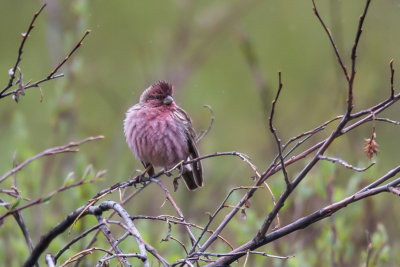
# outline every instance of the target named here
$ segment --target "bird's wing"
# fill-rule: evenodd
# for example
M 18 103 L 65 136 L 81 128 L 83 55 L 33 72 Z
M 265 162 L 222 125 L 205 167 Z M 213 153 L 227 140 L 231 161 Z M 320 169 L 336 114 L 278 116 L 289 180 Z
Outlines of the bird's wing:
M 192 125 L 190 118 L 185 111 L 178 107 L 175 112 L 176 112 L 177 117 L 181 120 L 184 125 L 185 134 L 187 138 L 187 142 L 191 159 L 198 158 L 199 154 L 198 148 L 196 142 L 196 134 Z M 191 164 L 192 168 L 191 172 L 183 172 L 183 177 L 190 190 L 197 189 L 195 188 L 203 186 L 202 167 L 201 161 L 198 161 Z M 195 186 L 193 183 L 194 180 Z

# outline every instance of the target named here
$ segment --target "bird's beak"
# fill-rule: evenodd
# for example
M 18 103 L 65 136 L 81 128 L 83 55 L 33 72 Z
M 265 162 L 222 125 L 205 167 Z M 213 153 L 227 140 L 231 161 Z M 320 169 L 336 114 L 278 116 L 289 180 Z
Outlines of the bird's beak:
M 168 96 L 164 98 L 163 101 L 164 104 L 169 105 L 174 101 L 172 97 L 170 96 Z

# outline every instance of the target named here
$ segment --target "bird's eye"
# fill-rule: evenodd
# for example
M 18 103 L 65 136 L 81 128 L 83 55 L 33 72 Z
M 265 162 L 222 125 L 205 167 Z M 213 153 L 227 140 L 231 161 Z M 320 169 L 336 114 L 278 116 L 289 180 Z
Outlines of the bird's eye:
M 148 100 L 159 100 L 164 98 L 160 95 L 149 95 L 148 98 Z

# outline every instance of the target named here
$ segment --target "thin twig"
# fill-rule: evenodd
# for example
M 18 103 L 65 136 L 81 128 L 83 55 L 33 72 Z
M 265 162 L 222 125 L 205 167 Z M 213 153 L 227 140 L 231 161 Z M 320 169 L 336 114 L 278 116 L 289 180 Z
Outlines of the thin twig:
M 376 119 L 375 117 L 375 121 L 381 121 L 390 123 L 396 125 L 400 125 L 400 122 L 398 121 L 393 120 L 386 118 L 381 118 L 377 117 Z M 372 118 L 371 119 L 372 121 Z
M 102 251 L 108 253 L 107 250 L 106 250 L 102 248 L 93 247 L 79 252 L 70 257 L 70 258 L 61 265 L 61 267 L 63 267 L 87 255 L 91 254 L 95 251 Z
M 369 265 L 369 263 L 372 251 L 373 251 L 373 248 L 369 232 L 367 231 L 366 231 L 367 247 L 367 255 L 366 260 L 365 267 L 368 267 Z
M 213 110 L 210 105 L 204 105 L 203 107 L 207 108 L 210 112 L 210 123 L 207 129 L 199 133 L 196 138 L 196 143 L 198 143 L 209 133 L 212 128 L 214 122 L 214 118 L 215 119 Z
M 16 211 L 18 212 L 13 213 L 13 215 L 24 236 L 26 242 L 28 246 L 29 252 L 32 252 L 33 248 L 33 245 L 29 230 L 26 225 L 21 212 L 20 211 Z M 10 210 L 11 206 L 11 205 L 7 203 L 2 199 L 0 197 L 0 203 L 8 209 L 6 210 Z
M 5 218 L 10 215 L 15 214 L 27 208 L 31 207 L 35 205 L 42 204 L 47 202 L 55 195 L 59 193 L 75 187 L 80 186 L 87 183 L 92 183 L 97 179 L 101 177 L 102 177 L 105 172 L 103 171 L 99 171 L 93 178 L 89 180 L 82 179 L 72 184 L 68 185 L 64 185 L 54 190 L 50 193 L 44 196 L 42 196 L 32 201 L 31 201 L 24 205 L 13 208 L 4 213 L 0 216 L 0 223 Z
M 59 257 L 75 243 L 80 240 L 93 231 L 97 229 L 105 223 L 106 222 L 102 222 L 95 225 L 82 233 L 74 238 L 69 242 L 59 251 L 57 253 L 54 257 L 54 263 L 56 263 Z
M 56 73 L 69 59 L 76 50 L 81 46 L 83 41 L 86 37 L 91 31 L 90 30 L 86 30 L 83 36 L 77 44 L 76 44 L 68 55 L 52 70 L 48 76 L 42 79 L 35 82 L 31 83 L 28 85 L 23 85 L 23 90 L 25 90 L 33 87 L 37 87 L 40 89 L 41 93 L 41 101 L 43 98 L 43 93 L 39 85 L 47 81 L 62 77 L 65 75 L 63 74 L 57 74 L 56 76 Z M 0 98 L 2 98 L 10 95 L 14 95 L 18 93 L 20 89 L 19 88 L 8 92 L 6 92 L 3 88 L 4 92 L 0 93 Z M 11 87 L 11 86 L 6 89 L 6 90 Z
M 400 196 L 400 190 L 397 188 L 393 187 L 389 187 L 389 191 L 398 196 Z
M 195 251 L 196 248 L 198 244 L 202 238 L 206 231 L 208 231 L 208 227 L 209 227 L 211 223 L 220 211 L 224 208 L 225 204 L 231 195 L 231 194 L 237 190 L 249 189 L 251 187 L 241 186 L 239 187 L 237 187 L 230 190 L 227 195 L 219 206 L 214 212 L 214 213 L 209 216 L 209 220 L 208 221 L 196 242 L 192 249 L 189 253 L 189 257 L 191 257 Z M 214 231 L 213 236 L 215 233 Z M 216 235 L 219 236 L 219 235 L 220 234 Z
M 277 134 L 276 130 L 273 125 L 273 118 L 275 111 L 275 106 L 278 99 L 283 86 L 281 78 L 281 73 L 279 70 L 278 74 L 279 78 L 279 82 L 278 89 L 276 96 L 272 103 L 272 106 L 269 121 L 269 128 L 275 139 L 278 149 L 278 153 L 282 170 L 286 184 L 286 185 L 289 189 L 291 187 L 291 183 L 289 179 L 288 174 L 285 167 L 284 159 L 282 154 L 282 150 L 281 141 Z
M 211 264 L 206 266 L 224 266 L 228 265 L 245 254 L 249 249 L 253 250 L 289 234 L 300 229 L 302 229 L 321 220 L 330 216 L 348 205 L 356 202 L 368 197 L 385 192 L 390 192 L 390 187 L 400 186 L 400 178 L 398 178 L 393 181 L 385 185 L 379 187 L 375 187 L 366 191 L 360 191 L 338 202 L 331 204 L 297 220 L 279 229 L 268 234 L 257 242 L 253 239 L 231 252 L 232 254 L 237 253 L 239 254 L 237 255 L 223 257 Z
M 0 183 L 10 176 L 22 169 L 24 167 L 31 162 L 41 157 L 51 155 L 62 153 L 71 152 L 76 152 L 80 150 L 75 149 L 73 148 L 79 146 L 87 142 L 105 138 L 103 137 L 105 136 L 99 135 L 101 136 L 89 137 L 77 142 L 70 142 L 69 144 L 61 146 L 51 148 L 47 149 L 40 153 L 26 160 L 5 174 L 0 178 Z
M 354 80 L 356 73 L 356 67 L 357 49 L 361 35 L 363 28 L 362 30 L 363 25 L 368 9 L 371 0 L 366 0 L 366 4 L 363 12 L 359 19 L 358 29 L 357 30 L 355 39 L 351 54 L 351 63 L 352 61 L 351 68 L 351 73 L 350 78 L 348 82 L 349 83 L 348 94 L 348 106 L 346 115 L 350 115 L 351 112 L 353 108 L 353 88 Z
M 347 70 L 346 66 L 344 64 L 335 42 L 330 31 L 327 27 L 324 22 L 320 16 L 318 11 L 314 0 L 312 0 L 313 6 L 313 10 L 315 14 L 320 22 L 323 28 L 327 34 L 335 53 L 339 63 L 344 73 L 345 77 L 348 82 L 350 81 L 350 77 Z
M 394 87 L 394 73 L 395 71 L 393 65 L 393 61 L 395 60 L 391 59 L 389 65 L 390 65 L 391 73 L 390 77 L 391 91 L 391 99 L 393 99 L 395 94 Z
M 31 31 L 34 27 L 34 23 L 35 21 L 47 4 L 46 3 L 41 6 L 41 7 L 34 15 L 28 28 L 26 32 L 21 34 L 22 38 L 22 40 L 19 48 L 16 62 L 10 72 L 11 76 L 9 81 L 6 87 L 3 88 L 0 92 L 0 97 L 1 99 L 4 95 L 4 94 L 9 88 L 13 86 L 13 83 L 18 66 L 21 61 L 21 57 L 25 43 L 28 38 Z
M 151 181 L 157 184 L 161 188 L 164 193 L 166 198 L 171 204 L 178 215 L 182 220 L 182 221 L 186 222 L 186 221 L 182 212 L 179 207 L 173 199 L 171 195 L 168 190 L 160 180 L 154 178 L 150 178 Z M 197 244 L 199 244 L 198 243 L 195 238 L 188 225 L 186 225 L 184 226 L 190 238 L 192 245 Z
M 124 199 L 123 200 L 120 204 L 123 205 L 139 193 L 146 187 L 150 184 L 149 181 L 148 183 L 144 183 L 141 187 L 138 188 L 134 191 L 128 196 Z M 100 230 L 97 230 L 95 234 L 94 234 L 92 238 L 86 246 L 85 249 L 87 249 L 91 247 L 95 242 L 97 239 L 97 237 L 100 232 Z M 112 218 L 116 213 L 117 212 L 113 210 L 108 216 L 106 219 L 108 220 Z M 74 267 L 78 267 L 80 260 L 77 260 L 75 265 L 74 266 Z M 115 184 L 112 188 L 116 186 Z M 119 185 L 120 185 L 120 183 L 116 184 Z M 137 179 L 137 178 L 138 177 L 134 178 Z M 131 183 L 134 184 L 136 183 Z M 118 244 L 118 241 L 117 242 Z
M 250 254 L 259 255 L 272 258 L 281 259 L 287 259 L 295 257 L 293 256 L 281 256 L 269 254 L 265 253 L 266 252 L 252 251 L 248 250 L 247 252 L 242 252 L 232 253 L 234 252 L 226 253 L 220 253 L 202 252 L 195 253 L 198 255 L 204 255 L 216 257 L 235 256 L 244 255 L 248 253 Z
M 338 163 L 349 169 L 353 170 L 357 172 L 363 172 L 367 170 L 375 164 L 375 162 L 369 163 L 371 164 L 366 167 L 362 168 L 355 167 L 343 160 L 338 158 L 334 158 L 321 155 L 318 157 L 322 160 L 324 160 L 329 161 L 334 163 Z
M 169 215 L 150 216 L 146 215 L 136 215 L 131 217 L 132 220 L 142 219 L 147 220 L 154 220 L 163 221 L 174 224 L 185 225 L 199 229 L 203 231 L 206 228 L 195 224 L 183 221 L 182 219 L 175 216 Z M 233 247 L 225 238 L 220 235 L 217 237 L 226 244 L 232 249 L 233 249 Z M 206 229 L 206 233 L 207 232 L 212 234 L 214 232 L 212 230 Z
M 94 214 L 99 224 L 101 224 L 99 228 L 108 242 L 111 246 L 114 251 L 118 254 L 123 254 L 123 252 L 118 245 L 106 223 L 104 223 L 104 220 L 101 214 Z M 122 264 L 126 267 L 130 267 L 132 266 L 129 262 L 125 257 L 118 257 L 119 262 L 122 266 Z M 105 252 L 108 253 L 111 255 L 113 254 L 110 252 Z
M 105 262 L 117 257 L 125 257 L 123 258 L 131 257 L 138 258 L 142 261 L 146 259 L 141 255 L 136 253 L 127 253 L 125 254 L 114 254 L 98 261 L 100 262 L 95 266 L 104 266 Z
M 147 256 L 146 249 L 139 231 L 137 229 L 133 222 L 130 218 L 128 213 L 119 203 L 111 201 L 105 201 L 99 206 L 104 207 L 105 207 L 109 209 L 113 209 L 118 212 L 119 216 L 124 220 L 129 230 L 129 231 L 136 240 L 136 242 L 139 248 L 140 254 L 143 258 L 143 262 L 145 267 L 150 267 L 149 262 Z
M 91 31 L 92 30 L 86 30 L 84 34 L 80 40 L 78 42 L 73 48 L 70 52 L 56 67 L 47 77 L 48 78 L 52 77 L 59 69 L 72 55 L 78 48 L 82 45 L 83 41 Z

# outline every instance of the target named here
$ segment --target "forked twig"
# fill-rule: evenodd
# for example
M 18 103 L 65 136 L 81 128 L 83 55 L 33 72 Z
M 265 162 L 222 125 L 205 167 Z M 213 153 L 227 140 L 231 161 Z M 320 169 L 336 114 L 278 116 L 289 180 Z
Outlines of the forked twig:
M 14 65 L 9 71 L 10 78 L 8 83 L 0 92 L 0 98 L 3 98 L 12 95 L 14 100 L 17 102 L 19 101 L 19 96 L 25 94 L 25 90 L 34 87 L 38 87 L 40 91 L 41 95 L 41 102 L 43 99 L 43 93 L 40 84 L 47 81 L 54 79 L 59 78 L 64 76 L 64 74 L 55 74 L 61 68 L 77 49 L 81 46 L 83 41 L 90 32 L 90 30 L 86 30 L 83 36 L 77 44 L 73 48 L 67 56 L 52 70 L 48 76 L 42 79 L 32 83 L 29 82 L 25 85 L 22 80 L 22 73 L 19 67 L 22 57 L 23 49 L 27 39 L 29 38 L 31 32 L 34 27 L 34 23 L 43 10 L 47 4 L 43 4 L 41 8 L 35 13 L 30 23 L 26 32 L 21 34 L 22 38 L 18 51 L 16 63 Z M 21 77 L 14 83 L 15 78 L 18 70 Z M 16 89 L 9 91 L 8 90 L 16 84 L 20 86 Z
M 13 83 L 18 66 L 21 61 L 21 57 L 25 43 L 28 38 L 30 33 L 34 27 L 34 23 L 35 21 L 47 4 L 45 2 L 37 12 L 35 12 L 27 31 L 26 32 L 21 34 L 22 38 L 22 39 L 18 52 L 16 63 L 15 63 L 13 68 L 9 71 L 10 75 L 10 78 L 8 83 L 6 87 L 3 88 L 0 92 L 0 99 L 8 89 L 13 86 Z

